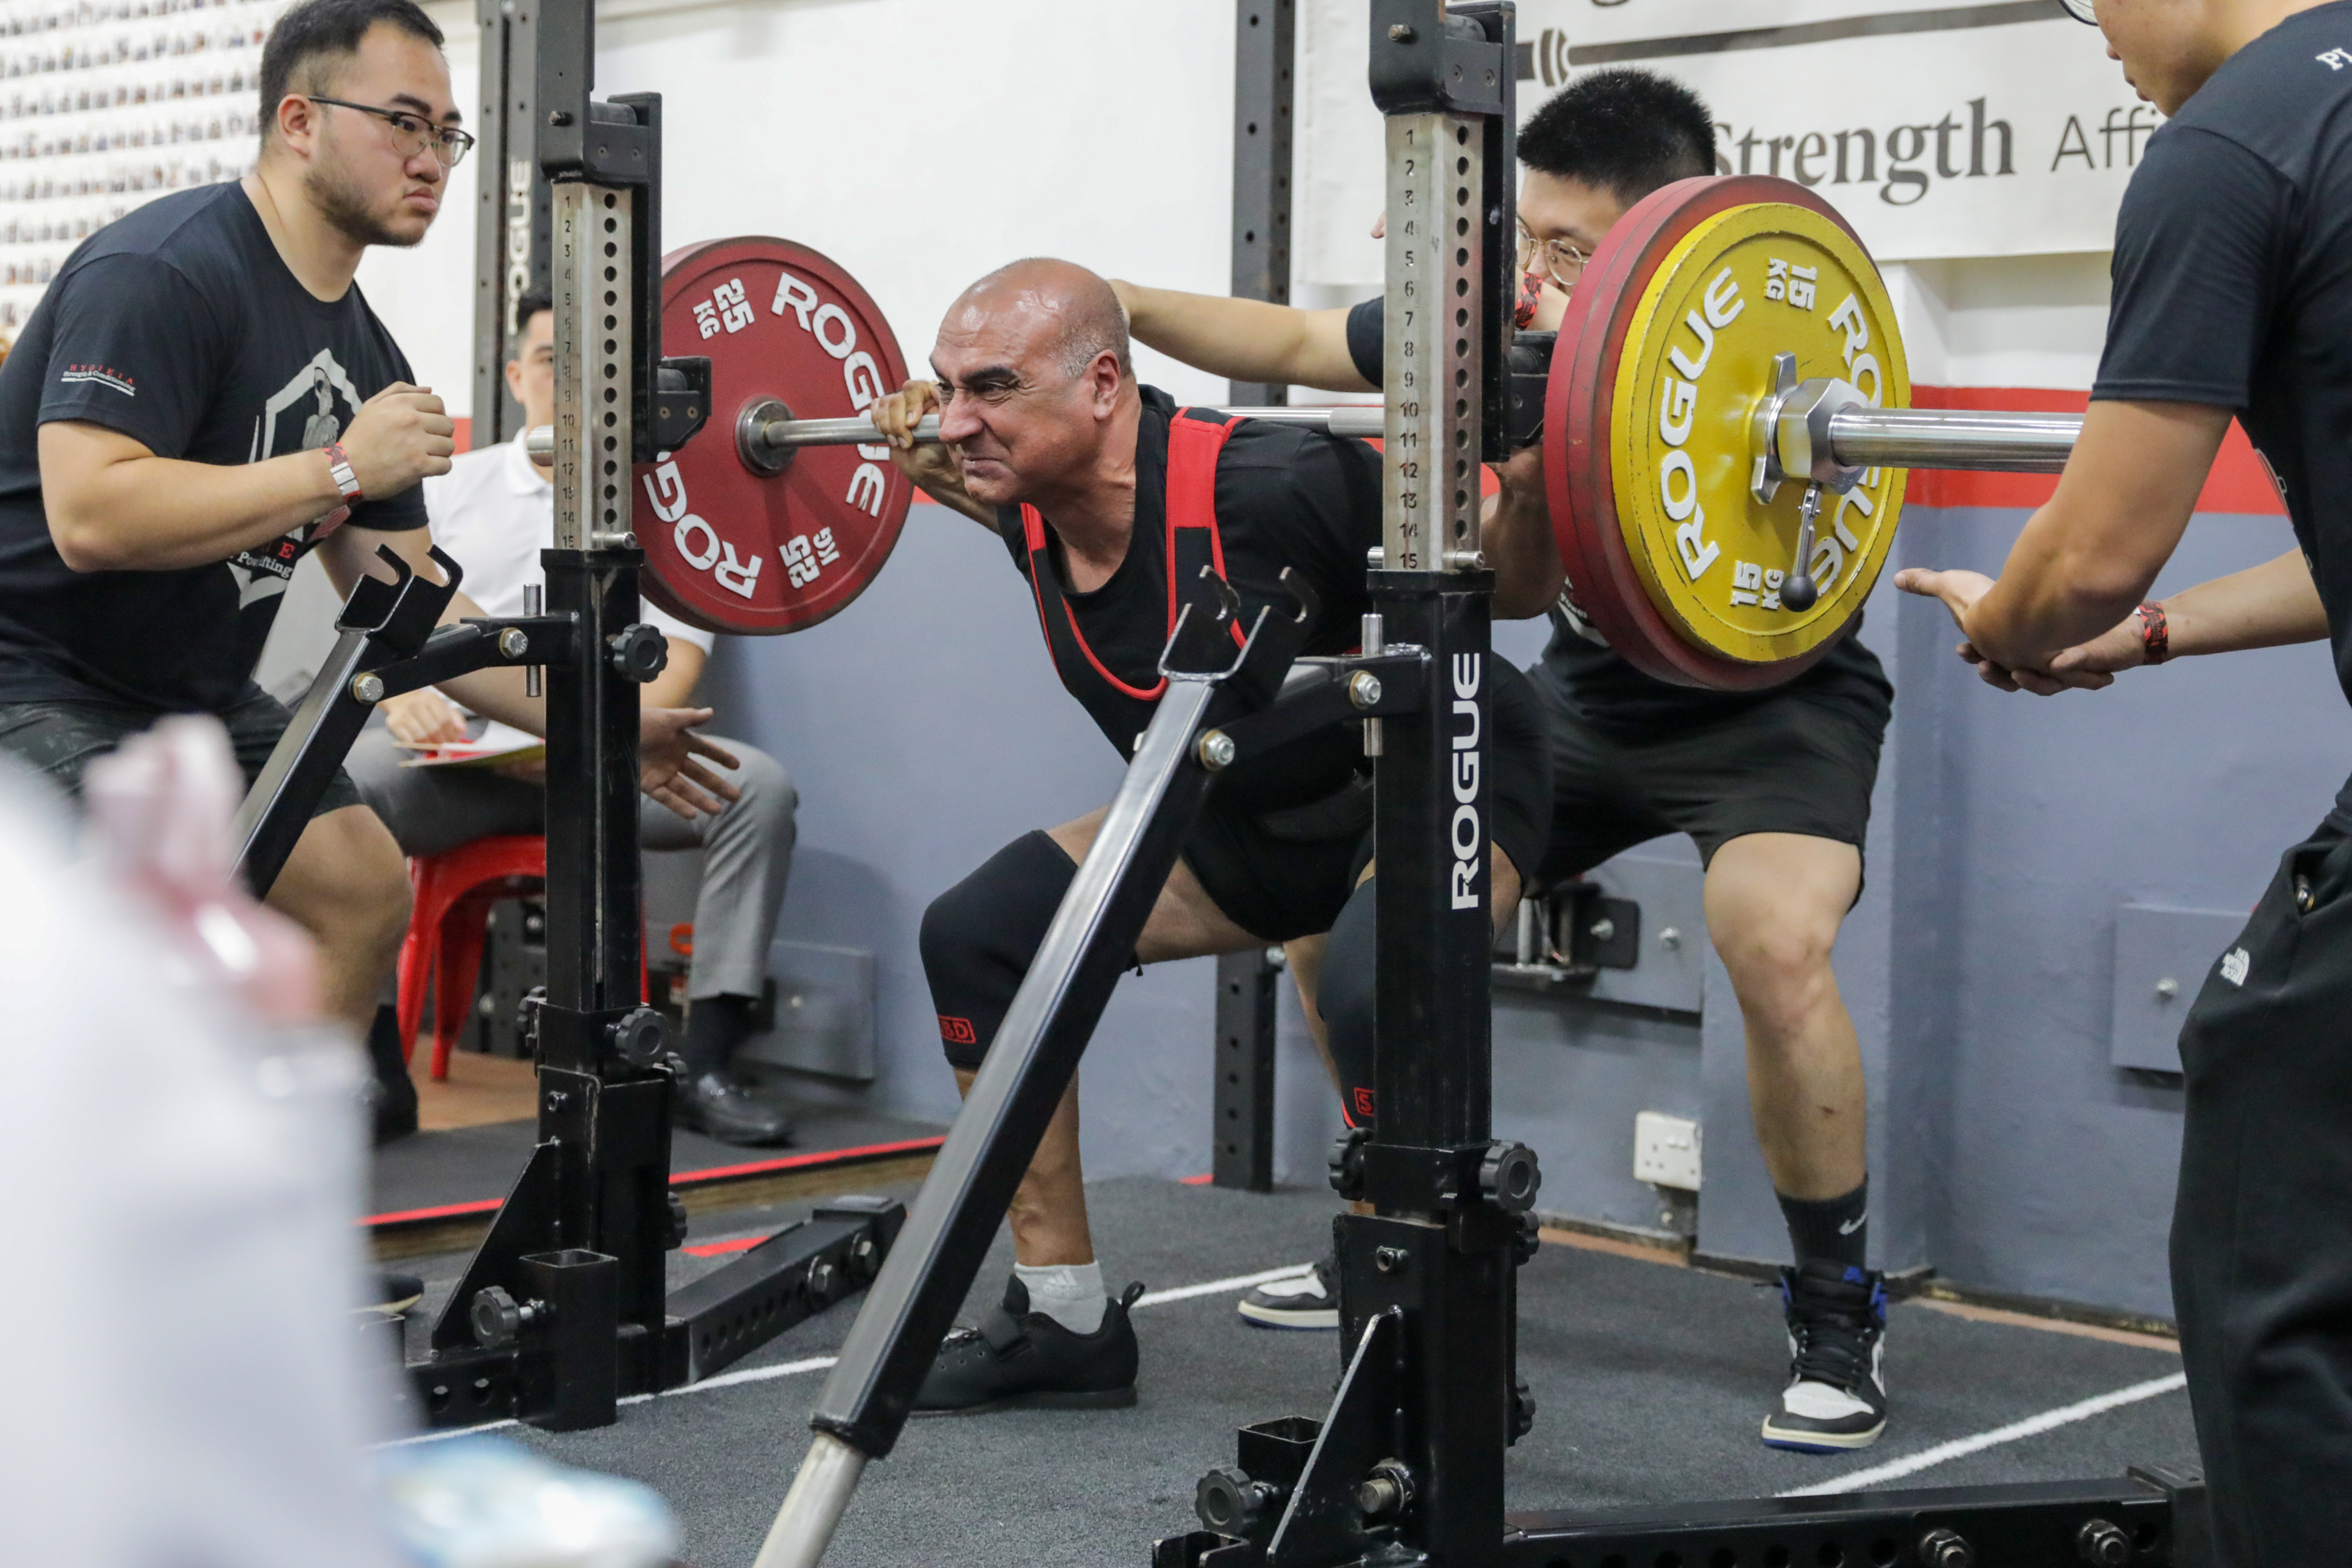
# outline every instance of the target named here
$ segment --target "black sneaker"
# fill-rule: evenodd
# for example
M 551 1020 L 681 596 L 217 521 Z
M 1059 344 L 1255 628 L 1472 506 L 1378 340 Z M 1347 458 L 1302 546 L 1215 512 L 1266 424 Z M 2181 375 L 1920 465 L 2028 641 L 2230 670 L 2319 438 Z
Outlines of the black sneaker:
M 1250 1289 L 1240 1300 L 1236 1309 L 1244 1319 L 1259 1325 L 1279 1329 L 1336 1331 L 1339 1325 L 1339 1304 L 1334 1281 L 1337 1274 L 1336 1257 L 1327 1257 L 1300 1275 L 1270 1281 Z
M 793 1135 L 793 1125 L 785 1113 L 757 1100 L 741 1082 L 727 1073 L 713 1071 L 678 1084 L 674 1100 L 674 1120 L 715 1140 L 735 1145 L 758 1147 L 789 1143 Z
M 1145 1289 L 1137 1282 L 1106 1303 L 1104 1320 L 1092 1334 L 1076 1334 L 1045 1313 L 1029 1310 L 1027 1290 L 1017 1276 L 1009 1280 L 1002 1306 L 986 1313 L 977 1327 L 960 1329 L 947 1336 L 913 1405 L 915 1415 L 969 1415 L 1006 1408 L 1092 1409 L 1133 1406 L 1139 1352 L 1128 1311 Z
M 1791 1379 L 1760 1429 L 1766 1445 L 1801 1452 L 1831 1453 L 1870 1447 L 1883 1433 L 1887 1416 L 1882 1366 L 1886 1320 L 1884 1275 L 1817 1258 L 1780 1272 L 1791 1356 Z

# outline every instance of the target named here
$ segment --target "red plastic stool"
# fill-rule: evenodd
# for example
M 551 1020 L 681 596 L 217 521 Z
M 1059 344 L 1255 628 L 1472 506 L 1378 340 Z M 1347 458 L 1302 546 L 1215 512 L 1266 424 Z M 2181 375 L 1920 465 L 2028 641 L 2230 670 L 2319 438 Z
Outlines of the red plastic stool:
M 396 1010 L 404 1059 L 413 1054 L 428 984 L 435 992 L 434 1046 L 429 1074 L 434 1080 L 446 1080 L 449 1055 L 474 999 L 489 908 L 500 899 L 535 894 L 545 887 L 546 841 L 540 836 L 496 836 L 475 840 L 436 856 L 410 859 L 414 910 L 400 957 Z M 645 995 L 644 961 L 641 953 L 640 999 Z

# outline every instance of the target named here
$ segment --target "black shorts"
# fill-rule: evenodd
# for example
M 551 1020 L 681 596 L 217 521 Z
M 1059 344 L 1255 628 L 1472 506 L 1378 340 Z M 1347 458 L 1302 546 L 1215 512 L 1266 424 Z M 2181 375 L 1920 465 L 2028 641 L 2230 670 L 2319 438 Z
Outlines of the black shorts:
M 1789 833 L 1864 846 L 1885 723 L 1840 701 L 1790 692 L 1696 726 L 1655 733 L 1595 725 L 1548 693 L 1541 698 L 1550 728 L 1554 806 L 1549 844 L 1537 880 L 1556 886 L 1643 842 L 1677 832 L 1691 836 L 1706 864 L 1728 840 L 1752 833 Z
M 87 765 L 167 716 L 157 711 L 97 701 L 33 701 L 0 704 L 0 751 L 15 755 L 68 795 L 79 799 Z M 292 719 L 289 709 L 255 687 L 216 715 L 227 730 L 232 749 L 249 789 Z M 362 803 L 360 792 L 340 766 L 309 815 L 313 818 Z
M 1367 782 L 1312 808 L 1257 816 L 1219 808 L 1214 792 L 1181 849 L 1183 859 L 1223 913 L 1253 935 L 1271 942 L 1329 931 L 1372 855 L 1372 793 Z M 1490 835 L 1525 879 L 1542 855 L 1549 828 L 1552 783 L 1543 701 L 1527 675 L 1503 658 L 1490 658 Z

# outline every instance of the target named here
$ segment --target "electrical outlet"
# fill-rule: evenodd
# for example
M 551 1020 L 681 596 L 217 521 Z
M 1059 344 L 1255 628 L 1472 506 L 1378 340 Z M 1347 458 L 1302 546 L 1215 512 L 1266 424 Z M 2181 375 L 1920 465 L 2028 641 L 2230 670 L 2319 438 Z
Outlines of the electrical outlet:
M 1694 1120 L 1645 1110 L 1636 1115 L 1633 1173 L 1636 1179 L 1661 1186 L 1696 1192 L 1701 1187 L 1701 1129 Z

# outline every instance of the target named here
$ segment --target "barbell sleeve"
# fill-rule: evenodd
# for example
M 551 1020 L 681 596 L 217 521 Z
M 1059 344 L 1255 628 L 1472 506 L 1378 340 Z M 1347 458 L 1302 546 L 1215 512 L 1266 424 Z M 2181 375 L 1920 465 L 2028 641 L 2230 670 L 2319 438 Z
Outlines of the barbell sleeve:
M 2079 415 L 1940 409 L 1843 408 L 1832 416 L 1829 426 L 1830 444 L 1836 461 L 1845 466 L 2053 473 L 2062 471 L 2080 433 L 2084 418 Z

